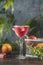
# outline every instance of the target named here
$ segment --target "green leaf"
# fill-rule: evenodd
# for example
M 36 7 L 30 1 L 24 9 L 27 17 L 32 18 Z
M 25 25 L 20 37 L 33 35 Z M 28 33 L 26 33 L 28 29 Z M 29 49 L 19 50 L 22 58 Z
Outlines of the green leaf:
M 32 27 L 31 29 L 30 27 L 29 33 L 33 31 L 31 30 L 33 30 L 37 27 Z
M 12 15 L 14 11 L 14 4 L 12 2 Z
M 29 25 L 31 27 L 35 26 L 36 21 L 33 17 L 33 19 L 31 19 L 27 21 L 26 21 L 25 25 Z
M 36 33 L 37 36 L 41 36 L 41 31 L 39 29 Z
M 7 11 L 9 9 L 13 2 L 13 0 L 7 0 L 6 4 L 5 5 L 5 11 Z
M 17 39 L 15 42 L 18 46 L 19 42 Z
M 11 28 L 8 24 L 5 24 L 5 27 L 7 34 L 10 32 Z
M 0 25 L 3 24 L 5 24 L 5 21 L 3 17 L 1 15 L 0 18 Z
M 14 22 L 14 15 L 10 13 L 8 15 L 7 13 L 8 22 L 9 24 L 13 24 Z
M 0 34 L 2 34 L 4 29 L 5 23 L 5 21 L 3 17 L 1 15 L 0 17 Z
M 4 28 L 4 24 L 0 25 L 0 36 L 3 32 Z
M 31 52 L 32 55 L 34 55 L 32 56 L 37 55 L 39 59 L 43 60 L 43 48 L 41 49 L 42 48 L 33 47 L 31 48 L 30 46 Z

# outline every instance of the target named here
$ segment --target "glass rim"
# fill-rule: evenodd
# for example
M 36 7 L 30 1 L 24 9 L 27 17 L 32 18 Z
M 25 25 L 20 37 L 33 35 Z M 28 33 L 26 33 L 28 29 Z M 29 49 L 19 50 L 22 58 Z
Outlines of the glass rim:
M 12 27 L 29 27 L 31 26 L 25 25 L 15 25 Z

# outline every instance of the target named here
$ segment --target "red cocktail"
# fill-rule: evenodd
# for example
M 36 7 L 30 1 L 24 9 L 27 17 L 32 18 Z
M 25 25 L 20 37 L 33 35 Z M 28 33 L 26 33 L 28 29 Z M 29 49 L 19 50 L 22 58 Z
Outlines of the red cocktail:
M 19 26 L 15 25 L 16 26 L 12 26 L 14 27 L 12 28 L 14 32 L 15 30 L 15 34 L 20 38 L 19 43 L 20 41 L 20 52 L 19 59 L 23 59 L 24 58 L 23 55 L 23 51 L 22 53 L 23 49 L 23 41 L 24 35 L 25 37 L 28 32 L 29 28 L 29 26 Z
M 21 38 L 25 38 L 23 37 L 27 34 L 29 27 L 29 26 L 14 26 L 13 29 L 18 37 Z

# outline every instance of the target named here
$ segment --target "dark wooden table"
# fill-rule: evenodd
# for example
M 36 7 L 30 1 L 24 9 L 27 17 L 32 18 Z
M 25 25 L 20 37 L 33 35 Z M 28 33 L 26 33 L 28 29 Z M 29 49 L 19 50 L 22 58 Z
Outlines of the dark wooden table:
M 13 59 L 10 58 L 8 59 L 0 59 L 0 65 L 43 65 L 43 61 L 42 61 L 38 59 L 29 59 L 21 60 L 15 59 L 11 58 Z

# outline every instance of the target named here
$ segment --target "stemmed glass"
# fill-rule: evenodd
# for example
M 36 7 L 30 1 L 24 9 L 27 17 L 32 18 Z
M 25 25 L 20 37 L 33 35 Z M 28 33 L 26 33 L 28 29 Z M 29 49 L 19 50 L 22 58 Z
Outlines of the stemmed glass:
M 15 33 L 20 39 L 19 39 L 20 51 L 19 59 L 23 59 L 24 58 L 23 53 L 23 39 L 26 35 L 28 33 L 29 27 L 30 26 L 25 26 L 27 25 L 23 26 L 15 25 L 15 27 L 14 25 L 12 29 Z

